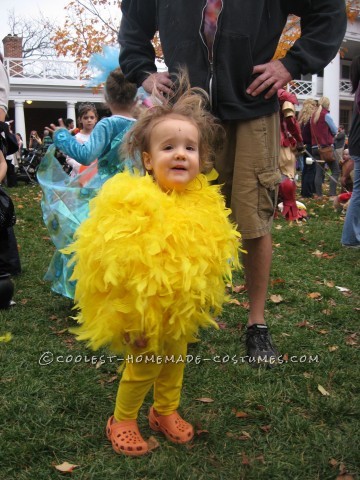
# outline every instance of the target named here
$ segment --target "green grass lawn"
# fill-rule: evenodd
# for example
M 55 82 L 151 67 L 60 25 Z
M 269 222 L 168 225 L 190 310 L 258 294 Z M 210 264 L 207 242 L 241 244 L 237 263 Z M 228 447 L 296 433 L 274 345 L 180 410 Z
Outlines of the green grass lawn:
M 16 279 L 15 307 L 0 313 L 0 337 L 10 331 L 12 337 L 9 342 L 0 342 L 1 377 L 0 382 L 0 480 L 42 480 L 68 477 L 85 480 L 133 479 L 144 480 L 178 479 L 183 480 L 235 479 L 288 480 L 322 480 L 359 478 L 360 455 L 359 414 L 359 367 L 360 251 L 343 249 L 340 245 L 342 221 L 329 202 L 308 201 L 309 222 L 299 225 L 289 225 L 282 219 L 276 219 L 273 230 L 274 256 L 266 318 L 284 362 L 272 370 L 254 369 L 240 361 L 245 352 L 242 336 L 247 315 L 245 293 L 231 293 L 238 302 L 225 306 L 219 331 L 209 330 L 201 333 L 201 342 L 190 346 L 189 354 L 212 360 L 187 364 L 180 413 L 195 425 L 197 435 L 189 446 L 175 446 L 150 430 L 145 417 L 152 400 L 149 395 L 140 413 L 139 424 L 145 439 L 153 434 L 161 445 L 145 457 L 134 459 L 115 455 L 104 433 L 107 418 L 112 414 L 118 384 L 116 374 L 118 363 L 97 361 L 101 355 L 108 356 L 109 352 L 91 352 L 66 331 L 74 324 L 70 301 L 51 293 L 49 285 L 42 280 L 54 249 L 41 219 L 39 186 L 21 186 L 11 190 L 18 216 L 16 231 L 24 273 Z M 78 465 L 70 474 L 59 473 L 54 466 L 66 462 Z M 241 274 L 234 279 L 234 285 L 244 284 Z M 212 402 L 200 402 L 198 398 L 211 398 Z M 342 293 L 337 287 L 349 289 Z

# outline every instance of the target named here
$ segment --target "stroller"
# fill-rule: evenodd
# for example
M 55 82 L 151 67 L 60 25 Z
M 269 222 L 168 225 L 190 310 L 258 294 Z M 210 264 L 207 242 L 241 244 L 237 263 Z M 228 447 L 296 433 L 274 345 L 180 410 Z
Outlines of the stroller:
M 18 167 L 16 175 L 18 181 L 23 181 L 28 184 L 30 183 L 34 184 L 37 183 L 36 178 L 36 173 L 42 157 L 44 153 L 42 148 L 29 150 L 24 148 L 21 156 L 18 162 Z

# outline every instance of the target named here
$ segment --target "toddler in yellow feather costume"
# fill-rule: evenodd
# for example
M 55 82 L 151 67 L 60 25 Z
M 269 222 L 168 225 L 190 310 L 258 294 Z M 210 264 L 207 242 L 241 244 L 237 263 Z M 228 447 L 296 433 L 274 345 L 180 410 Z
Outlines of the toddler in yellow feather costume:
M 225 296 L 225 284 L 230 280 L 232 268 L 238 266 L 239 235 L 228 219 L 231 210 L 226 209 L 218 186 L 210 186 L 203 172 L 208 170 L 214 155 L 214 146 L 221 132 L 213 117 L 205 110 L 206 94 L 187 87 L 186 92 L 161 105 L 155 106 L 143 113 L 130 132 L 125 143 L 126 153 L 133 158 L 140 154 L 147 173 L 145 177 L 134 177 L 127 173 L 119 174 L 107 181 L 98 195 L 90 204 L 90 215 L 78 229 L 75 243 L 69 247 L 68 252 L 74 252 L 75 266 L 73 278 L 77 280 L 75 300 L 80 311 L 77 319 L 81 325 L 75 330 L 79 340 L 87 340 L 90 347 L 97 349 L 106 345 L 114 352 L 132 356 L 135 361 L 127 362 L 120 381 L 114 413 L 108 421 L 106 429 L 107 436 L 116 452 L 135 457 L 147 453 L 148 445 L 139 432 L 137 422 L 138 413 L 148 391 L 154 386 L 154 402 L 149 413 L 149 424 L 153 430 L 162 432 L 170 442 L 188 443 L 194 435 L 193 426 L 181 418 L 177 412 L 183 379 L 184 362 L 176 360 L 185 358 L 188 343 L 195 340 L 199 327 L 217 326 L 213 318 L 221 309 Z M 159 363 L 151 361 L 151 354 L 162 356 L 164 361 Z

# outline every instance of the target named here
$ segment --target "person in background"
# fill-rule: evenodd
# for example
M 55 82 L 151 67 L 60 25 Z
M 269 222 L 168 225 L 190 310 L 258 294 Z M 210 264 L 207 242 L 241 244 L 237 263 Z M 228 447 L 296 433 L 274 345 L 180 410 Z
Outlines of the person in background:
M 282 177 L 278 169 L 279 141 L 280 140 L 277 91 L 293 79 L 303 74 L 320 72 L 338 53 L 347 25 L 344 0 L 321 0 L 303 1 L 263 0 L 242 2 L 233 0 L 195 0 L 184 2 L 161 0 L 123 0 L 121 4 L 122 14 L 119 36 L 120 50 L 120 65 L 128 80 L 144 88 L 149 94 L 155 88 L 159 96 L 170 92 L 173 84 L 171 75 L 181 68 L 187 68 L 192 86 L 210 91 L 212 111 L 221 121 L 228 135 L 224 150 L 217 158 L 215 167 L 219 174 L 219 183 L 224 185 L 223 191 L 243 239 L 244 249 L 248 252 L 243 257 L 247 290 L 250 302 L 246 343 L 248 358 L 255 359 L 251 365 L 269 364 L 268 360 L 278 355 L 265 322 L 265 309 L 272 257 L 271 227 L 276 206 L 278 187 Z M 282 32 L 289 14 L 301 16 L 301 35 L 281 60 L 272 61 Z M 155 51 L 151 41 L 158 29 L 168 72 L 157 72 Z
M 66 129 L 70 131 L 74 130 L 75 126 L 74 120 L 70 118 L 68 118 L 64 121 L 65 127 Z
M 83 144 L 88 141 L 93 130 L 98 120 L 98 114 L 96 108 L 94 104 L 84 103 L 80 105 L 78 111 L 78 123 L 80 126 L 79 132 L 75 134 L 75 138 L 79 144 Z M 73 158 L 69 156 L 66 157 L 66 162 L 72 169 L 70 175 L 71 177 L 75 177 L 79 174 L 81 170 L 82 164 Z M 60 146 L 57 145 L 60 150 L 62 150 Z
M 353 179 L 354 161 L 351 157 L 348 149 L 344 149 L 342 157 L 340 164 L 341 171 L 341 175 L 340 180 L 342 188 L 342 192 L 351 191 L 353 190 Z
M 30 138 L 28 146 L 29 149 L 38 149 L 42 146 L 42 142 L 36 130 L 32 130 L 30 133 Z
M 16 239 L 13 227 L 9 227 L 0 229 L 0 284 L 1 304 L 3 309 L 11 305 L 13 290 L 13 285 L 10 279 L 11 275 L 17 275 L 21 273 L 21 266 Z M 8 76 L 3 64 L 3 58 L 0 53 L 0 121 L 4 124 L 8 108 L 9 82 Z M 0 184 L 4 179 L 7 172 L 7 163 L 4 156 L 2 136 L 0 140 L 2 148 L 0 148 Z M 10 125 L 3 125 L 8 128 Z M 6 296 L 4 301 L 4 296 Z
M 302 109 L 299 114 L 298 119 L 304 144 L 306 149 L 309 154 L 304 153 L 304 158 L 302 175 L 301 180 L 301 196 L 305 198 L 312 198 L 315 192 L 315 185 L 316 163 L 306 164 L 306 158 L 311 153 L 312 145 L 310 121 L 311 117 L 318 105 L 316 100 L 312 99 L 306 99 L 303 104 Z
M 50 134 L 50 130 L 46 128 L 45 127 L 44 131 L 42 143 L 44 153 L 45 152 L 46 152 L 49 146 L 53 144 L 53 142 L 52 138 Z
M 346 215 L 342 233 L 341 242 L 344 247 L 355 248 L 360 248 L 360 56 L 356 56 L 353 60 L 350 67 L 350 76 L 352 87 L 352 91 L 355 95 L 354 107 L 353 114 L 349 136 L 349 153 L 354 162 L 353 181 L 353 188 L 352 195 Z
M 16 136 L 18 144 L 19 147 L 17 152 L 15 153 L 16 161 L 15 167 L 17 168 L 21 159 L 22 154 L 23 150 L 23 141 L 22 137 L 20 133 L 16 133 Z
M 320 97 L 317 108 L 312 115 L 310 124 L 312 140 L 312 152 L 315 159 L 316 159 L 315 190 L 317 196 L 322 197 L 323 193 L 322 186 L 324 178 L 324 174 L 325 162 L 321 158 L 318 150 L 318 146 L 333 146 L 335 136 L 338 130 L 330 114 L 330 100 L 326 97 Z M 340 173 L 339 161 L 335 158 L 330 162 L 326 162 L 331 171 L 330 186 L 329 195 L 330 199 L 335 200 L 336 196 L 337 183 Z
M 334 143 L 335 155 L 340 165 L 343 155 L 343 153 L 345 146 L 346 135 L 345 132 L 344 127 L 345 126 L 341 125 L 338 127 L 338 131 L 334 138 Z

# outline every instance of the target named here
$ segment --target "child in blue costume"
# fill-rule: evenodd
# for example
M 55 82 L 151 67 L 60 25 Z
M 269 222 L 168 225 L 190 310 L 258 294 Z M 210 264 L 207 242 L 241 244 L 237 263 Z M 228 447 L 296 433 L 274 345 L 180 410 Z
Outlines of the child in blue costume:
M 110 73 L 105 84 L 105 99 L 112 113 L 111 117 L 103 119 L 97 123 L 88 141 L 81 145 L 65 127 L 62 120 L 59 120 L 60 127 L 51 124 L 51 129 L 54 133 L 54 146 L 50 147 L 38 170 L 38 180 L 43 192 L 42 207 L 44 221 L 57 250 L 52 259 L 44 279 L 52 281 L 52 290 L 69 298 L 74 298 L 75 282 L 71 281 L 72 267 L 68 267 L 69 256 L 59 251 L 71 243 L 75 232 L 83 220 L 88 216 L 89 202 L 98 192 L 101 186 L 110 178 L 131 165 L 118 154 L 119 147 L 125 134 L 133 124 L 132 112 L 136 103 L 135 99 L 137 91 L 136 86 L 126 81 L 118 67 Z M 73 178 L 67 176 L 54 156 L 55 145 L 63 152 L 84 165 L 91 165 L 81 174 Z M 91 168 L 96 171 L 92 176 Z M 98 162 L 93 161 L 98 158 Z

